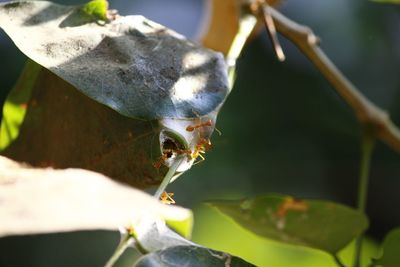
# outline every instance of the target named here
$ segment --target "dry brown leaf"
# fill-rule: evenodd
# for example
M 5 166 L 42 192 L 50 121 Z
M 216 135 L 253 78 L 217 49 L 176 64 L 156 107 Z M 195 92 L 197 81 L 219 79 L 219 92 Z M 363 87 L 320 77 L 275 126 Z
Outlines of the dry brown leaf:
M 206 12 L 208 13 L 202 25 L 207 25 L 203 31 L 205 33 L 200 37 L 201 43 L 205 46 L 214 50 L 222 52 L 226 55 L 238 30 L 239 24 L 239 0 L 207 0 L 207 8 Z M 282 0 L 266 0 L 272 6 L 277 6 Z M 257 34 L 263 26 L 261 22 L 256 27 Z

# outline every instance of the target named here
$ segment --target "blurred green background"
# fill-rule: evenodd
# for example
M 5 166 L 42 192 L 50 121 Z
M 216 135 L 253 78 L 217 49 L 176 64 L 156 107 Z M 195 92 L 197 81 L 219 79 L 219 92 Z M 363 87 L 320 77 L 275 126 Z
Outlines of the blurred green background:
M 228 218 L 201 204 L 203 200 L 237 198 L 271 192 L 290 194 L 297 197 L 330 199 L 353 207 L 356 199 L 359 151 L 359 128 L 352 112 L 319 73 L 293 45 L 280 38 L 288 60 L 280 64 L 273 54 L 267 35 L 264 31 L 246 47 L 238 63 L 238 74 L 235 87 L 219 115 L 217 126 L 222 132 L 222 136 L 214 135 L 213 139 L 214 149 L 206 155 L 206 161 L 199 164 L 171 185 L 169 190 L 175 193 L 177 204 L 194 209 L 195 216 L 194 241 L 213 248 L 230 252 L 260 266 L 335 266 L 329 255 L 318 251 L 263 240 L 239 228 Z M 381 107 L 389 111 L 393 120 L 400 126 L 400 6 L 379 4 L 367 1 L 353 1 L 285 0 L 280 9 L 285 15 L 312 28 L 322 41 L 321 46 L 332 60 L 363 93 Z M 118 233 L 101 231 L 1 238 L 0 243 L 0 266 L 101 266 L 111 254 L 118 241 Z M 377 244 L 388 230 L 400 225 L 400 156 L 381 143 L 378 143 L 373 159 L 367 212 L 371 221 L 367 250 L 370 255 L 377 255 Z M 201 29 L 205 0 L 110 0 L 110 7 L 118 9 L 121 15 L 140 14 L 172 28 L 194 40 Z M 4 32 L 0 32 L 0 102 L 2 102 L 18 76 L 26 59 L 15 47 Z M 121 259 L 120 266 L 130 266 L 135 253 L 131 251 Z M 351 246 L 341 254 L 346 262 L 351 262 Z M 82 1 L 55 1 L 64 4 L 78 4 Z

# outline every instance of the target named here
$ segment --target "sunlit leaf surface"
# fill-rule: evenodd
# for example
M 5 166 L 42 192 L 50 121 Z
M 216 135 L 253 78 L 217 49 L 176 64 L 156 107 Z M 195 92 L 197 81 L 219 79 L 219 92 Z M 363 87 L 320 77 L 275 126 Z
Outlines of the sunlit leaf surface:
M 20 50 L 43 68 L 36 66 L 37 76 L 27 81 L 25 75 L 21 76 L 7 103 L 0 140 L 6 156 L 38 167 L 81 168 L 92 170 L 137 187 L 143 188 L 159 184 L 174 157 L 163 158 L 164 141 L 174 139 L 174 146 L 167 144 L 167 148 L 185 154 L 188 159 L 178 169 L 179 173 L 189 169 L 198 155 L 200 139 L 207 143 L 213 130 L 217 114 L 227 94 L 226 67 L 222 55 L 196 45 L 174 32 L 141 16 L 122 16 L 114 15 L 106 21 L 98 22 L 106 12 L 108 16 L 107 1 L 96 0 L 82 6 L 63 6 L 43 1 L 25 1 L 0 4 L 0 26 L 11 38 Z M 14 95 L 25 96 L 23 110 L 11 101 Z M 207 127 L 201 127 L 192 132 L 185 129 L 189 126 L 201 125 L 206 121 L 210 122 Z
M 33 87 L 35 85 L 36 79 L 40 71 L 41 67 L 37 64 L 33 62 L 28 61 L 23 71 L 19 80 L 8 96 L 5 103 L 3 107 L 3 118 L 1 122 L 0 131 L 0 151 L 4 149 L 11 144 L 11 142 L 17 138 L 19 134 L 19 130 L 24 120 L 24 119 L 30 98 Z
M 201 205 L 193 210 L 195 221 L 193 235 L 193 241 L 197 243 L 216 250 L 223 251 L 236 255 L 258 266 L 279 267 L 339 267 L 331 255 L 323 251 L 302 246 L 292 245 L 259 236 L 241 226 L 227 216 L 215 209 L 205 205 Z M 379 254 L 379 247 L 375 240 L 368 238 L 363 238 L 362 266 L 367 266 L 370 262 L 372 258 L 376 258 Z M 345 266 L 352 266 L 354 261 L 354 242 L 350 242 L 345 249 L 341 250 L 338 254 Z
M 177 206 L 170 206 L 162 204 L 156 199 L 141 191 L 119 184 L 100 174 L 79 169 L 56 170 L 50 169 L 35 169 L 19 164 L 4 157 L 0 157 L 0 236 L 45 233 L 81 230 L 103 229 L 116 230 L 120 227 L 136 227 L 140 230 L 141 221 L 150 217 L 155 221 L 171 220 L 176 222 L 182 232 L 190 232 L 192 221 L 191 211 Z M 140 236 L 149 235 L 149 231 L 142 231 Z M 150 230 L 152 224 L 148 222 L 147 226 Z
M 232 218 L 243 227 L 251 231 L 260 236 L 277 240 L 287 243 L 306 246 L 323 250 L 334 254 L 344 247 L 354 238 L 364 231 L 368 225 L 368 221 L 366 216 L 350 208 L 333 202 L 316 200 L 298 200 L 291 197 L 278 195 L 268 195 L 249 199 L 233 201 L 214 201 L 210 204 Z
M 106 21 L 107 20 L 108 4 L 107 0 L 93 0 L 87 3 L 81 8 L 82 12 L 86 13 L 89 16 L 91 16 L 98 19 Z
M 87 14 L 82 11 L 82 7 L 60 5 L 44 1 L 23 1 L 0 4 L 0 26 L 10 37 L 20 50 L 33 60 L 53 72 L 73 85 L 81 92 L 126 116 L 146 119 L 183 118 L 192 118 L 207 114 L 219 108 L 227 95 L 228 89 L 225 63 L 222 55 L 198 46 L 171 30 L 140 16 L 115 16 L 114 20 L 101 26 L 96 20 L 87 20 Z M 87 4 L 84 9 L 90 8 Z

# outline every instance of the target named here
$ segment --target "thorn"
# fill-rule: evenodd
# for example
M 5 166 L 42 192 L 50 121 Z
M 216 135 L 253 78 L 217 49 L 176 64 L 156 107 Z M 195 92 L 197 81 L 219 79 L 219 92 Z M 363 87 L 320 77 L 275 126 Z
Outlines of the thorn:
M 320 45 L 320 40 L 317 36 L 312 33 L 308 35 L 307 42 L 311 45 Z
M 217 128 L 215 126 L 214 130 L 219 134 L 217 135 L 222 136 L 222 132 Z
M 200 160 L 197 160 L 197 161 L 192 164 L 195 165 L 196 165 L 204 161 L 205 161 L 205 157 L 203 155 L 199 154 L 198 153 L 198 157 L 200 157 Z
M 283 62 L 285 60 L 285 56 L 283 52 L 283 50 L 279 42 L 275 25 L 272 17 L 270 11 L 268 4 L 264 3 L 263 8 L 262 6 L 262 11 L 264 18 L 264 22 L 269 36 L 271 41 L 274 48 L 275 53 L 279 61 Z

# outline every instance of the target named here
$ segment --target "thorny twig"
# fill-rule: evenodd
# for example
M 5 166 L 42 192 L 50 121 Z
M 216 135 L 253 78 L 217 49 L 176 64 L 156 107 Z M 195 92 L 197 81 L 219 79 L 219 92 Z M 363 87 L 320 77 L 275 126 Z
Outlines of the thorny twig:
M 388 113 L 377 106 L 365 97 L 343 74 L 324 53 L 319 46 L 319 38 L 314 34 L 310 28 L 299 24 L 291 20 L 273 8 L 268 5 L 268 10 L 275 24 L 276 30 L 297 46 L 310 60 L 332 85 L 336 91 L 348 104 L 354 112 L 356 117 L 363 127 L 369 129 L 375 137 L 380 139 L 393 149 L 400 152 L 400 130 L 390 119 Z M 255 11 L 250 8 L 247 9 L 260 20 L 265 20 L 265 18 L 259 10 Z M 266 1 L 260 0 L 254 0 L 249 2 L 245 1 L 248 5 L 257 2 L 261 3 L 260 8 L 264 7 Z
M 337 92 L 349 105 L 353 110 L 360 123 L 371 129 L 374 135 L 386 143 L 395 150 L 400 151 L 400 131 L 393 123 L 390 119 L 388 113 L 378 107 L 364 96 L 337 68 L 324 53 L 320 48 L 318 44 L 318 39 L 310 29 L 294 22 L 283 16 L 282 14 L 271 8 L 271 14 L 274 20 L 277 30 L 299 47 L 299 48 L 313 63 L 333 86 Z

